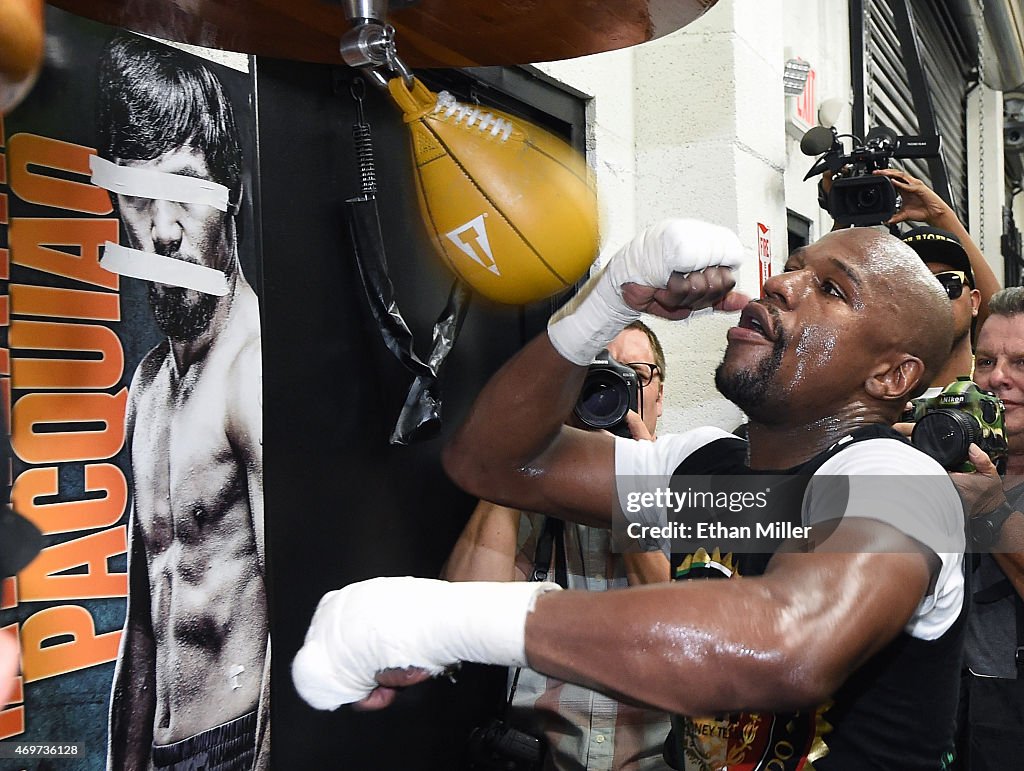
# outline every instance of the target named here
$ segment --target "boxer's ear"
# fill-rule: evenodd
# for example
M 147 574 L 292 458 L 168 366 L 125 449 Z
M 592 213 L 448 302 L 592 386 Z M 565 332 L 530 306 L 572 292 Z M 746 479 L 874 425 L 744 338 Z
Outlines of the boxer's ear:
M 896 402 L 902 407 L 917 387 L 925 372 L 925 366 L 921 359 L 908 354 L 904 354 L 894 360 L 889 360 L 881 363 L 865 382 L 865 391 L 872 397 L 881 401 Z

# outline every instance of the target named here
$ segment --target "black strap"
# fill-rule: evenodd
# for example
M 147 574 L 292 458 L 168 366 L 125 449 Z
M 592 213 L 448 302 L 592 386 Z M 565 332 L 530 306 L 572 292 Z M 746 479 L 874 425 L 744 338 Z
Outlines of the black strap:
M 351 82 L 350 93 L 356 104 L 356 122 L 353 126 L 354 143 L 359 167 L 362 195 L 345 201 L 345 210 L 350 240 L 370 309 L 377 323 L 385 345 L 410 373 L 415 376 L 390 439 L 391 444 L 404 444 L 435 436 L 440 430 L 442 403 L 438 375 L 459 334 L 471 296 L 469 289 L 457 279 L 453 285 L 446 305 L 434 325 L 431 353 L 426 364 L 417 356 L 413 347 L 413 336 L 398 307 L 393 285 L 390 279 L 376 202 L 376 174 L 370 125 L 366 122 L 363 111 L 366 83 L 357 75 Z
M 378 326 L 385 345 L 407 370 L 415 376 L 390 439 L 390 444 L 405 444 L 434 436 L 440 431 L 442 403 L 438 381 L 438 374 L 461 329 L 471 296 L 467 288 L 457 281 L 453 284 L 447 303 L 434 325 L 431 355 L 425 364 L 415 352 L 413 336 L 398 307 L 393 285 L 389 277 L 386 256 L 375 198 L 365 196 L 347 200 L 344 208 L 349 236 L 370 310 Z
M 1011 595 L 1014 591 L 1013 587 L 1009 580 L 1005 578 L 985 588 L 974 593 L 973 600 L 979 604 L 989 604 L 1005 598 Z
M 564 521 L 553 517 L 546 517 L 537 541 L 532 572 L 528 579 L 532 582 L 541 582 L 549 580 L 550 571 L 553 554 L 557 555 L 555 570 L 557 583 L 563 588 L 567 588 L 567 581 L 564 545 L 562 541 L 562 535 L 564 531 Z M 505 705 L 504 718 L 507 722 L 521 673 L 521 668 L 517 666 Z
M 567 571 L 566 560 L 562 538 L 564 530 L 564 524 L 562 520 L 554 517 L 546 517 L 537 542 L 534 560 L 534 566 L 529 581 L 549 581 L 553 553 L 557 557 L 555 565 L 555 580 L 563 588 L 567 588 Z

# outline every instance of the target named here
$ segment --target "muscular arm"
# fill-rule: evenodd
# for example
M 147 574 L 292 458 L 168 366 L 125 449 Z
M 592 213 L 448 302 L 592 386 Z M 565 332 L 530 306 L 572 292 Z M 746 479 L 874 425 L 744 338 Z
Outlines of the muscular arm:
M 477 505 L 454 547 L 441 573 L 440 578 L 451 581 L 503 581 L 526 580 L 527 576 L 517 561 L 520 511 L 482 500 Z
M 782 710 L 822 704 L 857 669 L 904 630 L 941 568 L 955 575 L 959 564 L 943 565 L 936 554 L 889 524 L 864 517 L 847 517 L 840 522 L 821 523 L 830 534 L 813 552 L 777 552 L 764 576 L 650 585 L 608 592 L 553 591 L 553 584 L 526 582 L 449 582 L 411 578 L 380 578 L 353 584 L 323 596 L 291 671 L 299 693 L 314 707 L 328 710 L 349 702 L 370 710 L 389 705 L 399 687 L 415 684 L 459 661 L 531 667 L 543 673 L 624 699 L 672 712 L 695 715 L 740 710 Z
M 477 497 L 522 510 L 534 511 L 589 525 L 609 526 L 614 506 L 614 440 L 610 436 L 563 427 L 577 397 L 590 359 L 641 311 L 673 319 L 684 319 L 694 310 L 713 306 L 723 310 L 739 310 L 747 298 L 730 292 L 735 283 L 729 266 L 740 264 L 742 249 L 736 235 L 722 228 L 693 221 L 677 220 L 659 223 L 638 236 L 609 260 L 604 269 L 591 279 L 546 332 L 535 339 L 501 369 L 486 386 L 443 454 L 444 468 L 456 483 Z M 552 344 L 549 334 L 556 335 L 559 349 Z
M 554 349 L 545 333 L 536 338 L 514 357 L 486 384 L 465 421 L 443 453 L 444 468 L 456 483 L 472 494 L 514 508 L 559 516 L 592 525 L 609 526 L 614 498 L 614 439 L 610 435 L 573 429 L 562 425 L 577 399 L 587 368 L 565 360 Z
M 129 591 L 125 624 L 116 665 L 111 696 L 107 767 L 109 771 L 121 771 L 125 769 L 149 769 L 156 701 L 155 686 L 155 642 L 151 620 L 150 589 L 142 534 L 138 530 L 133 513 L 129 536 Z
M 865 519 L 846 519 L 816 553 L 776 554 L 764 576 L 721 581 L 666 584 L 606 593 L 554 592 L 540 596 L 526 624 L 526 648 L 530 666 L 544 673 L 681 714 L 704 714 L 742 709 L 788 709 L 821 703 L 859 666 L 900 632 L 925 594 L 937 557 L 889 525 Z M 685 687 L 699 681 L 701 688 Z

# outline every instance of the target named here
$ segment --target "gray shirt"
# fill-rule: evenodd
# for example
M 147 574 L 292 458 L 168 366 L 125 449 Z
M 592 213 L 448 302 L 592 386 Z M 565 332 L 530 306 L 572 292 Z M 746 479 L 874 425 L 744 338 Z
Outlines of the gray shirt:
M 1010 588 L 1007 594 L 999 599 L 988 603 L 973 601 L 969 617 L 965 649 L 965 664 L 974 675 L 1013 679 L 1017 678 L 1015 655 L 1017 645 L 1016 618 L 1016 602 L 1014 590 Z M 990 554 L 982 554 L 978 566 L 972 574 L 972 592 L 976 594 L 1006 580 L 1006 576 Z M 1024 506 L 1024 483 L 1007 491 L 1007 498 L 1012 508 L 1019 510 Z

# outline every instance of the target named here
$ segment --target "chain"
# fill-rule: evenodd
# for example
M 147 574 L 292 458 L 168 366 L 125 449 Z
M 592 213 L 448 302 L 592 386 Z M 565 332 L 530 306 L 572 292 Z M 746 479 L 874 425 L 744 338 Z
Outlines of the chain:
M 978 61 L 977 65 L 978 77 L 978 133 L 979 155 L 979 222 L 975 230 L 978 235 L 979 248 L 984 255 L 986 226 L 985 213 L 985 179 L 987 170 L 985 166 L 985 126 L 984 89 L 985 61 L 983 45 L 984 9 L 984 0 L 977 0 L 979 12 L 979 18 L 976 26 Z

